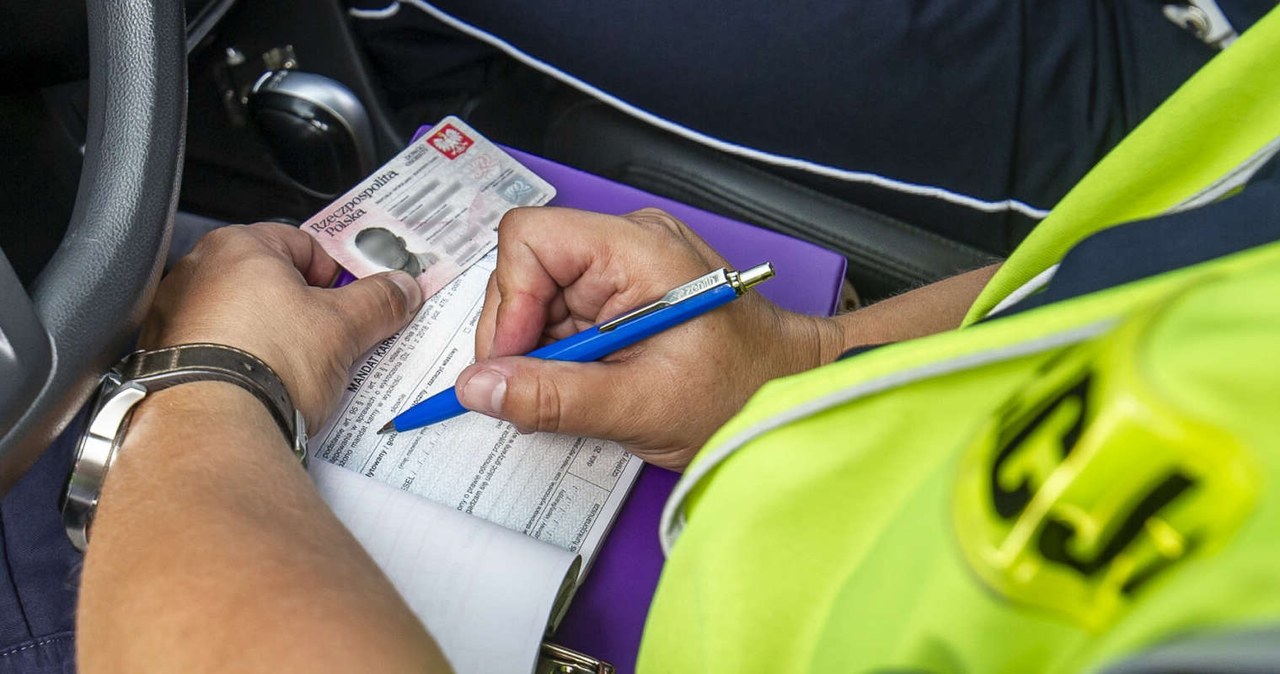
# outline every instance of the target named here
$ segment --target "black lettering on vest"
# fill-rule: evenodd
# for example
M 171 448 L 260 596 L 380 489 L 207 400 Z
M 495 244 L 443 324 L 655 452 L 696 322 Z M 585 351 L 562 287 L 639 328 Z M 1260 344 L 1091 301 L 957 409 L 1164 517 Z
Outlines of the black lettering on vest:
M 1174 473 L 1169 475 L 1152 489 L 1132 509 L 1095 557 L 1083 558 L 1075 556 L 1070 550 L 1070 544 L 1077 532 L 1071 524 L 1059 519 L 1050 519 L 1042 529 L 1038 539 L 1038 549 L 1045 559 L 1074 569 L 1086 576 L 1091 576 L 1106 568 L 1129 546 L 1138 538 L 1149 520 L 1195 485 L 1194 481 L 1182 473 Z M 1154 575 L 1159 568 L 1144 568 L 1126 584 L 1126 588 L 1136 588 L 1144 580 Z
M 1071 452 L 1082 433 L 1088 408 L 1088 394 L 1091 377 L 1084 374 L 1080 380 L 1057 395 L 1042 402 L 1029 420 L 1025 417 L 1033 410 L 1017 409 L 1007 409 L 1002 412 L 997 443 L 997 453 L 990 472 L 990 486 L 995 512 L 1002 518 L 1008 520 L 1014 519 L 1027 507 L 1039 485 L 1032 485 L 1029 479 L 1025 479 L 1013 490 L 1006 489 L 1001 485 L 999 477 L 1003 468 L 1020 448 L 1024 448 L 1029 439 L 1038 432 L 1047 420 L 1068 401 L 1078 401 L 1078 408 L 1074 420 L 1059 440 L 1061 455 L 1058 460 L 1064 460 Z

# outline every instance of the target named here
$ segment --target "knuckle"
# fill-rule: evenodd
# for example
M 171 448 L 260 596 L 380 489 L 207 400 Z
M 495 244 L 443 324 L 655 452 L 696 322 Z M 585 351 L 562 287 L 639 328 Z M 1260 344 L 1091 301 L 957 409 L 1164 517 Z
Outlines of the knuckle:
M 482 321 L 486 316 L 484 315 L 495 311 L 500 303 L 505 290 L 504 283 L 496 273 L 491 275 L 488 281 L 482 307 Z
M 211 244 L 225 244 L 241 240 L 248 235 L 248 228 L 243 225 L 230 225 L 216 228 L 204 235 L 201 242 L 207 242 Z
M 168 288 L 178 283 L 177 279 L 183 279 L 192 275 L 194 271 L 199 265 L 199 261 L 204 254 L 198 246 L 179 260 L 167 274 L 165 280 L 171 282 L 168 284 L 161 284 L 158 296 L 163 295 Z
M 663 210 L 653 207 L 647 207 L 631 213 L 627 217 L 637 223 L 651 227 L 677 233 L 682 230 L 683 224 L 673 216 Z
M 666 217 L 671 217 L 665 211 L 659 208 L 650 206 L 635 210 L 631 215 L 637 217 L 651 219 Z
M 530 220 L 536 217 L 536 209 L 525 207 L 517 207 L 509 210 L 502 216 L 499 222 L 498 227 L 499 241 L 506 237 L 517 237 Z
M 533 404 L 531 425 L 536 431 L 556 433 L 561 425 L 561 418 L 563 397 L 559 388 L 553 379 L 538 378 L 533 381 Z
M 403 292 L 389 279 L 384 276 L 378 276 L 371 288 L 375 303 L 380 313 L 398 319 L 406 315 L 408 311 L 407 302 Z
M 201 237 L 191 251 L 191 256 L 209 256 L 227 252 L 234 252 L 245 248 L 245 242 L 252 238 L 244 225 L 229 225 L 209 231 Z
M 647 208 L 625 216 L 635 224 L 652 239 L 664 241 L 668 243 L 674 241 L 687 246 L 694 237 L 685 224 L 673 216 L 657 208 Z

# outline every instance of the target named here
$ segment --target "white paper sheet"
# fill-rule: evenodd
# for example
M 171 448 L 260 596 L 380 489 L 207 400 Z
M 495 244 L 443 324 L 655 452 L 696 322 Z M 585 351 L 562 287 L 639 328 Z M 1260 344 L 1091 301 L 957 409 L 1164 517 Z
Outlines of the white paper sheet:
M 372 557 L 433 636 L 458 674 L 532 671 L 541 639 L 565 579 L 576 571 L 577 555 L 323 462 L 311 462 L 310 471 L 321 495 Z
M 399 412 L 430 395 L 453 385 L 459 372 L 474 360 L 474 330 L 497 253 L 490 253 L 426 303 L 416 319 L 400 333 L 376 347 L 354 367 L 337 415 L 311 438 L 311 460 L 333 463 L 444 505 L 581 554 L 587 567 L 643 464 L 615 443 L 549 434 L 519 435 L 510 424 L 473 413 L 421 430 L 377 436 L 376 430 Z

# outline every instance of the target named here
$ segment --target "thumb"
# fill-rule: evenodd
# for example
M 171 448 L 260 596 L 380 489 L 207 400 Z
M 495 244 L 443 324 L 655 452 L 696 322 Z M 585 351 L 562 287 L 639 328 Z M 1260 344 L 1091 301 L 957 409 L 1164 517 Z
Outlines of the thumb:
M 618 395 L 616 363 L 574 363 L 522 357 L 503 357 L 477 363 L 466 368 L 458 377 L 456 390 L 460 403 L 469 409 L 511 422 L 523 432 L 553 432 L 596 437 L 614 437 L 618 435 L 623 421 L 630 416 L 626 410 L 627 403 Z
M 344 324 L 357 343 L 357 354 L 362 353 L 404 326 L 423 303 L 423 293 L 415 278 L 402 271 L 392 271 L 365 277 L 340 288 L 325 291 Z

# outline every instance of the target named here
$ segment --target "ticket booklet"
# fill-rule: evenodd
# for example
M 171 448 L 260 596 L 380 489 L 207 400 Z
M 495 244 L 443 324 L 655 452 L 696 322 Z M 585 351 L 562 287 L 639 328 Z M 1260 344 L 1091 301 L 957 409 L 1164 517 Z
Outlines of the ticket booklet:
M 453 385 L 460 371 L 474 360 L 474 332 L 496 257 L 496 225 L 507 209 L 547 203 L 555 189 L 456 117 L 439 123 L 372 176 L 302 225 L 356 277 L 398 268 L 417 276 L 429 298 L 410 324 L 356 361 L 334 415 L 310 436 L 309 469 L 319 491 L 422 620 L 457 672 L 532 672 L 542 638 L 563 613 L 578 582 L 587 571 L 643 464 L 615 443 L 553 434 L 520 435 L 510 424 L 473 413 L 418 430 L 378 436 L 377 429 L 405 408 Z

